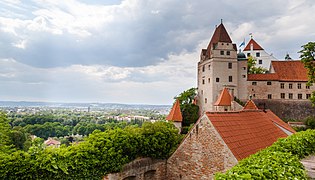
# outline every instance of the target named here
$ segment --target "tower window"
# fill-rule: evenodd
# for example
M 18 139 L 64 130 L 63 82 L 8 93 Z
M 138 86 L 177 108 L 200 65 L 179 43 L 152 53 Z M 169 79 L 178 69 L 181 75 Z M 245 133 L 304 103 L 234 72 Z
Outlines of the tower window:
M 289 89 L 293 89 L 291 88 L 293 87 L 291 83 L 289 85 Z
M 230 55 L 230 51 L 228 51 L 227 50 L 226 55 Z
M 243 67 L 243 70 L 246 70 L 246 67 Z
M 210 70 L 211 69 L 211 65 L 208 65 L 208 69 Z
M 233 80 L 232 76 L 229 76 L 229 82 L 232 82 Z
M 281 89 L 284 89 L 284 83 L 281 83 L 280 86 Z
M 228 64 L 228 69 L 232 69 L 232 63 L 230 61 Z
M 293 94 L 291 93 L 289 93 L 289 99 L 293 99 Z
M 219 78 L 216 78 L 216 82 L 219 82 Z
M 210 83 L 210 78 L 208 78 L 208 83 Z
M 224 51 L 220 51 L 220 55 L 224 55 Z
M 281 99 L 285 99 L 285 93 L 281 93 L 281 95 L 280 93 Z
M 272 84 L 270 80 L 269 82 L 268 80 L 267 85 L 271 85 Z
M 256 55 L 256 57 L 260 57 L 260 52 L 257 52 Z
M 302 94 L 298 94 L 298 99 L 302 99 Z
M 205 84 L 205 80 L 203 78 L 202 80 L 202 84 Z
M 203 65 L 202 70 L 203 73 L 205 70 L 205 65 Z
M 207 103 L 207 98 L 205 98 L 205 103 Z
M 272 94 L 268 94 L 267 98 L 268 96 L 268 99 L 272 99 Z
M 243 78 L 246 78 L 246 75 L 242 75 Z
M 301 89 L 301 83 L 298 83 L 297 85 L 298 89 Z

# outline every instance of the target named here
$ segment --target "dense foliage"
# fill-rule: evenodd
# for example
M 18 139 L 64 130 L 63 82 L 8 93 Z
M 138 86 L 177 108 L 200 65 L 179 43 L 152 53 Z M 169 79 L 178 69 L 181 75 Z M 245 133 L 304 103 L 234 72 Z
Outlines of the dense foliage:
M 193 103 L 194 101 L 195 96 L 197 95 L 197 89 L 195 88 L 191 88 L 189 89 L 184 91 L 173 99 L 178 99 L 180 102 L 180 107 L 183 118 L 182 125 L 184 129 L 194 123 L 198 120 L 199 116 L 198 111 L 199 113 L 199 107 Z
M 144 120 L 138 120 L 136 119 L 129 122 L 124 121 L 120 121 L 108 118 L 103 117 L 99 117 L 96 115 L 85 113 L 87 114 L 80 114 L 78 113 L 74 114 L 70 112 L 64 112 L 61 114 L 54 114 L 50 112 L 49 113 L 27 114 L 9 114 L 9 122 L 11 126 L 22 131 L 36 136 L 45 139 L 49 137 L 61 137 L 68 136 L 73 134 L 77 134 L 85 136 L 91 134 L 95 130 L 99 130 L 104 131 L 108 129 L 113 129 L 116 127 L 120 127 L 122 128 L 128 125 L 138 124 L 137 125 L 141 126 Z
M 309 78 L 308 85 L 310 86 L 314 84 L 315 82 L 315 42 L 310 42 L 302 46 L 302 50 L 298 52 L 301 53 L 300 57 L 303 64 L 304 64 L 305 68 L 307 68 L 308 72 L 308 80 Z M 314 106 L 315 104 L 315 92 L 314 90 L 310 99 L 313 104 Z
M 299 132 L 289 137 L 280 139 L 271 146 L 247 158 L 240 161 L 238 165 L 229 170 L 225 173 L 216 173 L 215 179 L 221 180 L 230 179 L 308 179 L 303 166 L 299 161 L 301 159 L 315 152 L 315 130 L 308 130 L 306 131 Z
M 10 138 L 1 134 L 0 145 L 8 145 L 7 150 L 1 149 L 0 154 L 0 179 L 4 179 L 8 180 L 13 179 L 100 179 L 107 173 L 119 171 L 123 165 L 133 160 L 138 157 L 149 157 L 165 159 L 170 155 L 181 139 L 177 129 L 170 123 L 160 121 L 155 123 L 144 123 L 142 127 L 130 126 L 123 128 L 119 128 L 109 129 L 103 132 L 96 130 L 86 138 L 83 142 L 69 146 L 61 146 L 60 148 L 44 147 L 42 143 L 42 139 L 38 138 L 32 141 L 32 145 L 28 151 L 17 150 L 10 147 Z M 0 125 L 9 125 L 5 117 L 0 116 Z M 1 129 L 1 133 L 7 130 Z

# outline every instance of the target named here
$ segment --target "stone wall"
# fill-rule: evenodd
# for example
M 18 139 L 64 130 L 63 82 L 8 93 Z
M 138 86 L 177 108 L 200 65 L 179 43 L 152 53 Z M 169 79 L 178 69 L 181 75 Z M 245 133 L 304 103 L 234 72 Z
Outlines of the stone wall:
M 237 164 L 237 160 L 224 142 L 221 137 L 215 129 L 205 114 L 195 125 L 191 131 L 187 135 L 178 148 L 173 154 L 167 161 L 167 179 L 173 180 L 182 179 L 211 179 L 214 173 L 220 171 L 224 171 L 228 169 Z
M 312 107 L 311 102 L 307 100 L 303 101 L 285 100 L 254 100 L 255 103 L 258 107 L 259 108 L 263 109 L 265 103 L 265 109 L 269 109 L 275 113 L 276 115 L 282 119 L 296 119 L 300 120 L 305 118 L 309 116 L 315 116 L 315 107 Z
M 103 180 L 164 180 L 166 176 L 166 160 L 154 160 L 150 158 L 140 158 L 142 159 L 137 159 L 125 165 L 124 166 L 121 172 L 109 174 L 104 177 Z

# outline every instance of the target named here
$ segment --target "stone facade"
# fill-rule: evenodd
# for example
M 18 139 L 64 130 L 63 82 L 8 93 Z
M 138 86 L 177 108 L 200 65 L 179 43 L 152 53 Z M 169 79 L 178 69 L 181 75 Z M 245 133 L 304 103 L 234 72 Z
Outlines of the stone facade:
M 305 101 L 309 101 L 308 97 L 310 97 L 312 92 L 315 91 L 315 86 L 308 86 L 307 87 L 306 82 L 291 82 L 271 81 L 248 81 L 247 84 L 247 90 L 250 96 L 254 99 L 277 99 L 288 100 L 288 102 L 295 102 L 291 100 L 297 100 L 302 102 Z
M 232 167 L 237 164 L 237 160 L 224 142 L 219 134 L 205 114 L 204 116 L 200 118 L 193 128 L 186 136 L 184 140 L 173 154 L 167 161 L 167 179 L 173 180 L 182 179 L 186 180 L 195 179 L 211 179 L 214 173 L 224 171 Z
M 140 158 L 142 159 L 137 159 L 129 163 L 124 166 L 121 172 L 109 174 L 104 177 L 103 180 L 165 180 L 166 174 L 166 160 L 154 160 L 150 158 Z

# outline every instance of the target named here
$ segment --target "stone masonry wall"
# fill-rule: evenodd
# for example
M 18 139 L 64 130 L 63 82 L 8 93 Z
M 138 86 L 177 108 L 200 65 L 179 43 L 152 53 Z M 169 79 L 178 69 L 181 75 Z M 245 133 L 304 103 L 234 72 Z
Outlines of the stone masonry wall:
M 129 163 L 124 166 L 121 172 L 109 174 L 104 177 L 103 180 L 165 180 L 166 174 L 166 160 L 154 160 L 150 158 L 140 158 L 142 159 L 137 159 Z
M 269 109 L 282 119 L 296 119 L 300 120 L 305 118 L 309 116 L 315 116 L 315 107 L 312 107 L 311 102 L 309 101 L 304 101 L 284 100 L 254 100 L 255 104 L 260 108 L 262 109 L 265 103 L 265 109 Z
M 167 161 L 167 178 L 165 179 L 174 180 L 181 179 L 185 180 L 192 179 L 212 179 L 214 172 L 224 171 L 232 167 L 237 164 L 237 160 L 222 139 L 209 120 L 205 114 L 195 125 L 193 129 L 188 133 L 178 148 L 173 154 Z

